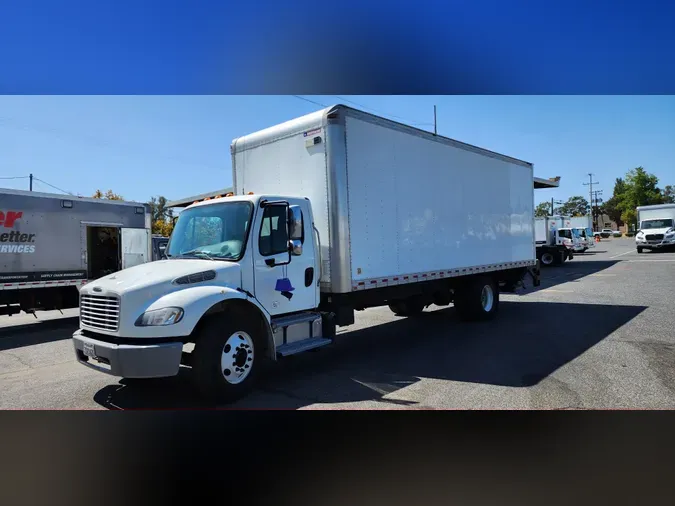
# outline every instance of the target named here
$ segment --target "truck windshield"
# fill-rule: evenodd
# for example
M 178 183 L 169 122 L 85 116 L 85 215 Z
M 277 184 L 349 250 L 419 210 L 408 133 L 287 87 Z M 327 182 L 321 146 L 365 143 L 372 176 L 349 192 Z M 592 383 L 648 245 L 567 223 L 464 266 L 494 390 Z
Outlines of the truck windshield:
M 253 207 L 250 202 L 232 202 L 199 206 L 181 212 L 177 221 L 168 246 L 167 256 L 171 258 L 204 258 L 218 260 L 236 261 L 240 259 L 243 253 L 252 215 Z
M 652 229 L 669 228 L 673 227 L 673 219 L 658 219 L 656 220 L 647 220 L 643 221 L 641 225 L 641 229 Z
M 586 237 L 589 237 L 587 238 L 593 237 L 593 232 L 591 228 L 586 228 L 585 231 Z

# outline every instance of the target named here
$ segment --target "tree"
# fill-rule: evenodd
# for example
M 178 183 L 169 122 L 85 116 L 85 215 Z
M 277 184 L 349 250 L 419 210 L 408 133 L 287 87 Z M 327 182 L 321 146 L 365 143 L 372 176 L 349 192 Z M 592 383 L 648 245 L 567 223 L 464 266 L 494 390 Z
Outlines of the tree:
M 534 210 L 535 217 L 543 217 L 550 216 L 551 214 L 551 203 L 549 202 L 542 202 L 536 206 L 535 211 Z
M 150 207 L 152 216 L 152 221 L 165 220 L 163 221 L 169 220 L 173 217 L 174 213 L 173 208 L 166 208 L 167 200 L 164 196 L 158 196 L 156 197 L 152 197 L 148 203 Z
M 561 206 L 558 209 L 559 214 L 569 216 L 575 216 L 575 217 L 588 215 L 590 208 L 588 201 L 584 198 L 580 196 L 571 197 Z
M 164 220 L 158 220 L 152 222 L 152 234 L 158 234 L 162 236 L 166 237 L 170 236 L 173 230 L 173 222 Z
M 172 219 L 174 214 L 173 209 L 166 207 L 167 199 L 162 196 L 154 197 L 154 195 L 148 203 L 150 207 L 152 219 L 152 233 L 164 236 L 169 236 L 173 229 L 173 223 Z
M 95 194 L 91 197 L 96 199 L 119 200 L 124 200 L 122 196 L 114 193 L 112 190 L 108 190 L 104 193 L 99 189 L 97 189 L 95 193 Z
M 655 175 L 647 173 L 643 167 L 638 167 L 626 173 L 625 182 L 625 190 L 619 199 L 618 207 L 622 210 L 621 220 L 627 223 L 635 223 L 636 219 L 636 207 L 641 206 L 650 205 L 662 203 L 663 199 L 661 191 L 658 187 L 658 179 Z
M 662 202 L 670 204 L 675 203 L 675 188 L 671 185 L 666 185 L 662 191 L 661 193 L 662 195 Z
M 623 220 L 621 218 L 622 210 L 619 206 L 622 198 L 626 190 L 626 184 L 622 178 L 616 178 L 612 197 L 600 206 L 600 212 L 609 216 L 610 220 L 615 222 L 620 226 L 624 224 Z

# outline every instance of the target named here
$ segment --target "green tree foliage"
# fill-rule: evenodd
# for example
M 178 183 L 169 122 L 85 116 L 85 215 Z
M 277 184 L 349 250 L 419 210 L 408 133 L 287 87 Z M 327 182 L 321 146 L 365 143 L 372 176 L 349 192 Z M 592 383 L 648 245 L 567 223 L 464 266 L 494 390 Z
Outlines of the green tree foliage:
M 115 194 L 112 190 L 108 190 L 104 193 L 99 189 L 98 188 L 92 197 L 93 198 L 97 199 L 118 200 L 123 200 L 122 196 L 118 194 Z
M 658 189 L 658 178 L 654 175 L 649 173 L 642 167 L 638 167 L 628 172 L 623 179 L 618 178 L 615 184 L 613 196 L 605 203 L 602 209 L 614 221 L 631 225 L 635 224 L 637 219 L 636 208 L 640 206 L 659 204 L 664 202 L 672 192 L 672 187 L 668 186 L 663 190 Z M 670 193 L 666 195 L 666 189 L 669 189 Z
M 535 217 L 543 217 L 550 216 L 551 214 L 551 206 L 550 202 L 542 202 L 536 206 L 535 211 L 534 210 Z
M 151 209 L 152 223 L 152 233 L 164 236 L 169 236 L 173 229 L 173 223 L 172 219 L 174 215 L 173 209 L 166 207 L 167 199 L 163 196 L 152 197 L 148 203 Z
M 563 205 L 558 208 L 557 213 L 562 215 L 578 217 L 579 216 L 584 216 L 588 215 L 590 208 L 588 201 L 584 198 L 580 196 L 573 196 L 568 199 Z
M 675 188 L 671 185 L 666 185 L 662 191 L 662 197 L 663 203 L 675 203 Z
M 610 220 L 615 221 L 620 227 L 624 223 L 621 218 L 622 210 L 619 206 L 622 197 L 626 190 L 626 185 L 623 178 L 616 178 L 613 192 L 613 196 L 600 206 L 600 212 L 609 216 Z

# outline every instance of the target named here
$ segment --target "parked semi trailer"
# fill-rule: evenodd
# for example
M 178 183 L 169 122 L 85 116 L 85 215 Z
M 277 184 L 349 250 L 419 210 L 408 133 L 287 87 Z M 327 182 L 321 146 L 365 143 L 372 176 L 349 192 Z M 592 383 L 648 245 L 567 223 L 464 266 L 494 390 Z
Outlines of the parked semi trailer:
M 38 310 L 78 308 L 78 292 L 81 286 L 92 280 L 147 261 L 151 258 L 150 239 L 150 211 L 147 204 L 86 198 L 0 188 L 0 315 L 12 315 L 22 311 L 34 314 Z
M 344 106 L 335 106 L 234 140 L 231 145 L 234 195 L 195 203 L 180 213 L 167 249 L 168 259 L 129 268 L 82 287 L 82 305 L 98 305 L 98 320 L 83 320 L 73 338 L 76 357 L 81 363 L 118 377 L 145 378 L 177 375 L 181 364 L 190 366 L 197 385 L 205 393 L 223 401 L 238 398 L 249 389 L 264 362 L 329 345 L 336 340 L 336 329 L 355 322 L 355 311 L 386 305 L 397 315 L 414 318 L 432 304 L 446 306 L 453 303 L 462 320 L 486 320 L 498 314 L 500 292 L 516 292 L 527 278 L 540 284 L 534 237 L 532 164 L 423 131 Z

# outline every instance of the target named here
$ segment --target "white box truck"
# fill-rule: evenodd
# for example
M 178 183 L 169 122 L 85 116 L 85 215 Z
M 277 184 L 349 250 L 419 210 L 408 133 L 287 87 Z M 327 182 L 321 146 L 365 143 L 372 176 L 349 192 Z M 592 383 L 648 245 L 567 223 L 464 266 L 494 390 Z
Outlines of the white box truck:
M 563 228 L 564 220 L 557 216 L 550 216 L 548 217 L 540 217 L 535 219 L 535 230 L 536 252 L 537 258 L 543 266 L 551 266 L 560 265 L 566 261 L 574 258 L 574 254 L 575 244 L 571 232 L 567 234 L 568 229 Z
M 593 221 L 591 215 L 570 218 L 571 226 L 576 229 L 581 239 L 583 247 L 582 252 L 584 252 L 591 248 L 595 248 L 595 239 L 593 231 Z
M 575 253 L 582 253 L 585 249 L 584 243 L 578 230 L 572 224 L 572 220 L 571 216 L 559 215 L 550 218 L 557 220 L 558 232 L 559 237 L 568 239 L 572 241 L 572 251 Z
M 272 360 L 330 344 L 336 337 L 336 327 L 354 324 L 354 311 L 385 305 L 400 316 L 415 316 L 431 305 L 454 305 L 462 320 L 489 320 L 497 313 L 500 292 L 515 292 L 530 275 L 535 286 L 540 283 L 533 228 L 533 164 L 422 131 L 344 106 L 334 106 L 234 140 L 231 145 L 234 195 L 195 203 L 180 213 L 166 251 L 168 259 L 124 270 L 82 288 L 82 305 L 98 308 L 98 320 L 82 322 L 73 339 L 77 361 L 116 376 L 135 378 L 175 376 L 181 364 L 189 366 L 199 389 L 220 400 L 237 399 L 249 389 L 264 360 Z
M 642 253 L 644 249 L 652 250 L 675 246 L 675 204 L 662 204 L 660 205 L 643 206 L 637 207 L 638 219 L 638 231 L 635 237 L 636 247 L 638 253 Z
M 0 315 L 12 315 L 22 311 L 34 314 L 39 310 L 59 310 L 79 307 L 79 288 L 88 282 L 113 272 L 151 260 L 150 226 L 151 216 L 149 205 L 142 203 L 77 197 L 66 195 L 8 189 L 0 189 Z

